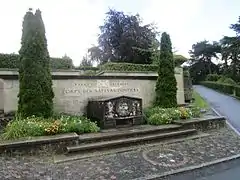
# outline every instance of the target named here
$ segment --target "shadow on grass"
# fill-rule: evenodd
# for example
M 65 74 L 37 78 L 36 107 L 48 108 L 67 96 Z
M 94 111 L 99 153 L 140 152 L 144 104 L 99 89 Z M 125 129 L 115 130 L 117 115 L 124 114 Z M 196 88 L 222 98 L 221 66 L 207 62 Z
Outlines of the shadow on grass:
M 193 92 L 193 96 L 194 100 L 193 105 L 194 105 L 201 108 L 205 109 L 209 109 L 210 107 L 206 100 L 200 96 L 200 94 L 194 90 Z

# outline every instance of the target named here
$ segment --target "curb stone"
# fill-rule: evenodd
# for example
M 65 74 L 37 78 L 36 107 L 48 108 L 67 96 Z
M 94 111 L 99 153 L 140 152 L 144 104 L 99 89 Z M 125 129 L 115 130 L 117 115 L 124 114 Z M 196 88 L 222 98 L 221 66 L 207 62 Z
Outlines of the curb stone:
M 137 178 L 132 180 L 146 180 L 144 179 L 151 180 L 157 180 L 163 178 L 170 178 L 170 176 L 178 175 L 191 171 L 199 170 L 203 168 L 213 166 L 221 163 L 225 163 L 229 161 L 234 160 L 240 159 L 240 154 L 236 155 L 220 159 L 205 163 L 203 163 L 199 165 L 195 165 L 170 171 L 160 174 L 156 175 L 152 175 L 145 177 Z
M 226 117 L 225 117 L 227 125 L 237 134 L 240 136 L 240 132 L 235 128 L 233 126 Z M 211 107 L 211 108 L 218 116 L 222 116 L 215 108 Z

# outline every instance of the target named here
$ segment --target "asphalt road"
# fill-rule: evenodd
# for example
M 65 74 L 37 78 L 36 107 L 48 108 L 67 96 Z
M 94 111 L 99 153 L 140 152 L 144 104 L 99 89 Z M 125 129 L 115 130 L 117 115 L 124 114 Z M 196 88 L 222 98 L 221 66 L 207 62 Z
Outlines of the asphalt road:
M 239 180 L 240 178 L 240 167 L 235 167 L 237 168 L 233 168 L 222 172 L 217 174 L 215 174 L 211 176 L 199 178 L 196 180 Z
M 230 96 L 222 94 L 208 88 L 202 86 L 196 85 L 198 86 L 194 86 L 195 90 L 204 98 L 205 98 L 212 107 L 219 112 L 219 113 L 227 118 L 229 123 L 239 132 L 240 132 L 240 101 Z
M 240 132 L 240 101 L 234 98 L 227 95 L 222 94 L 208 88 L 201 86 L 194 86 L 195 90 L 204 98 L 208 101 L 208 102 L 214 109 L 218 111 L 218 113 L 226 117 L 229 123 L 239 132 Z M 238 166 L 228 170 L 212 175 L 213 176 L 203 177 L 196 180 L 239 180 L 240 178 L 240 167 Z

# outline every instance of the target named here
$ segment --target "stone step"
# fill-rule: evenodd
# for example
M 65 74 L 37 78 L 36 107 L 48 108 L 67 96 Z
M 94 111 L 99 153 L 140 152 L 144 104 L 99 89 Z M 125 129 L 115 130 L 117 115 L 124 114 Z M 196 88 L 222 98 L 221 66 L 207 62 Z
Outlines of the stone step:
M 190 129 L 186 130 L 182 130 L 165 133 L 156 134 L 143 136 L 138 137 L 126 138 L 121 139 L 117 140 L 107 141 L 97 142 L 95 143 L 83 144 L 75 146 L 67 147 L 67 153 L 82 152 L 87 152 L 97 150 L 112 149 L 114 148 L 127 146 L 136 144 L 140 144 L 151 141 L 151 142 L 156 141 L 173 138 L 191 135 L 197 133 L 197 130 L 195 129 Z
M 109 130 L 103 130 L 103 131 L 99 133 L 95 133 L 85 134 L 79 136 L 79 142 L 82 143 L 97 142 L 101 141 L 114 140 L 125 138 L 127 138 L 141 136 L 149 134 L 153 134 L 170 132 L 178 130 L 180 130 L 182 126 L 180 125 L 171 125 L 154 126 L 150 125 L 143 125 L 135 126 L 127 128 L 121 128 Z
M 108 155 L 113 154 L 126 152 L 131 151 L 141 151 L 142 149 L 146 149 L 153 148 L 160 145 L 167 144 L 171 144 L 178 143 L 183 141 L 209 137 L 210 135 L 206 133 L 199 132 L 196 134 L 190 135 L 186 137 L 182 136 L 184 137 L 179 136 L 172 139 L 170 139 L 162 140 L 161 142 L 157 142 L 148 144 L 138 144 L 130 146 L 113 149 L 108 149 L 100 151 L 97 150 L 94 152 L 77 153 L 61 154 L 56 154 L 54 157 L 54 163 L 63 163 L 65 162 L 78 160 L 87 159 L 95 157 Z

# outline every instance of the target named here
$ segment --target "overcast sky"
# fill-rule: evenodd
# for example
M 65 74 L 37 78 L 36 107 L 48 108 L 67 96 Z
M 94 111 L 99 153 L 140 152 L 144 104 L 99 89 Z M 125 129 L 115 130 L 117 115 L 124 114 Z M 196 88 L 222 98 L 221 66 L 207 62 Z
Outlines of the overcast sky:
M 142 18 L 144 23 L 148 23 L 155 22 L 160 31 L 167 31 L 171 37 L 173 45 L 179 53 L 188 56 L 188 52 L 191 48 L 192 44 L 198 41 L 206 39 L 211 41 L 218 40 L 224 35 L 233 35 L 234 33 L 229 29 L 229 25 L 236 22 L 240 13 L 240 0 L 0 0 L 0 20 L 1 24 L 0 33 L 0 53 L 17 53 L 20 48 L 21 30 L 23 17 L 28 8 L 40 8 L 47 32 L 48 47 L 51 57 L 62 57 L 65 53 L 73 59 L 75 65 L 79 65 L 82 58 L 92 44 L 96 44 L 99 31 L 99 26 L 103 24 L 103 20 L 109 7 L 123 12 L 134 14 L 139 13 Z

